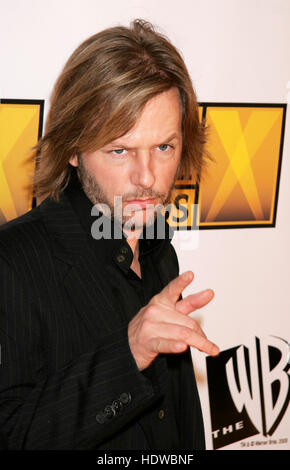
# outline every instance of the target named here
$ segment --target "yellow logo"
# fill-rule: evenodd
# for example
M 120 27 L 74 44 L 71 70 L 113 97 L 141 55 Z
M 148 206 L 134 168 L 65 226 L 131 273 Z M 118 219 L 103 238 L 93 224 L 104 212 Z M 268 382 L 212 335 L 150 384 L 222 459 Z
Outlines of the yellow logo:
M 42 118 L 44 101 L 28 100 L 1 100 L 0 103 L 0 224 L 4 223 L 21 215 L 31 209 L 33 204 L 32 190 L 33 186 L 33 176 L 35 169 L 35 161 L 31 159 L 31 149 L 37 142 L 42 129 Z
M 177 211 L 182 209 L 184 213 L 187 206 L 187 223 L 184 217 L 182 224 L 172 221 L 172 217 L 168 218 L 170 225 L 179 230 L 199 228 L 203 229 L 214 228 L 221 228 L 275 226 L 275 221 L 277 205 L 286 111 L 286 104 L 207 104 L 199 104 L 204 117 L 210 128 L 210 139 L 208 143 L 208 149 L 214 160 L 206 167 L 206 172 L 199 185 L 193 181 L 177 181 L 176 190 L 172 199 Z M 189 203 L 195 202 L 194 215 Z M 180 195 L 184 196 L 182 202 L 183 206 L 180 206 Z

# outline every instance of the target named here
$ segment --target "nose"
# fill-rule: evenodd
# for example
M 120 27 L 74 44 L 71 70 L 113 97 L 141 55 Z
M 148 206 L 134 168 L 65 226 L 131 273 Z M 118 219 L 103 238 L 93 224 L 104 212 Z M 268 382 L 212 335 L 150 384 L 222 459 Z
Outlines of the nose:
M 153 160 L 149 150 L 138 150 L 135 155 L 134 160 L 131 176 L 131 181 L 135 186 L 139 186 L 143 188 L 150 188 L 154 185 L 155 179 L 153 164 Z

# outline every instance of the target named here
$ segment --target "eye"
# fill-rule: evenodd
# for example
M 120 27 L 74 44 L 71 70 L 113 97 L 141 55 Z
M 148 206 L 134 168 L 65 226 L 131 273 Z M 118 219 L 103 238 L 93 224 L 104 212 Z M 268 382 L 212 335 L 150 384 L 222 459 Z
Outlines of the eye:
M 167 151 L 169 147 L 170 148 L 174 148 L 170 145 L 168 144 L 162 144 L 157 147 L 160 148 L 161 151 Z
M 121 148 L 122 149 L 114 149 L 109 152 L 112 153 L 114 155 L 120 155 L 122 156 L 126 154 L 122 152 L 126 152 L 126 150 Z

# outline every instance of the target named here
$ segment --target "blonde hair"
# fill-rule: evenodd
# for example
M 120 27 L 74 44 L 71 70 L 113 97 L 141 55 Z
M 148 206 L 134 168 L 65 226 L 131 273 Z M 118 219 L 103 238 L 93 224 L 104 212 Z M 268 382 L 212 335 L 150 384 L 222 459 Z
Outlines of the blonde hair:
M 188 178 L 194 173 L 199 174 L 207 155 L 204 149 L 206 138 L 206 130 L 199 118 L 198 104 L 189 74 L 181 55 L 165 36 L 155 30 L 152 24 L 142 19 L 132 21 L 129 28 L 122 26 L 108 28 L 90 37 L 75 50 L 66 63 L 56 83 L 51 96 L 51 101 L 44 135 L 34 149 L 37 164 L 34 182 L 34 192 L 37 197 L 50 196 L 56 200 L 69 182 L 72 168 L 69 162 L 70 157 L 89 151 L 94 151 L 128 132 L 134 125 L 148 100 L 154 96 L 173 87 L 178 87 L 182 110 L 182 123 L 183 145 L 179 177 Z

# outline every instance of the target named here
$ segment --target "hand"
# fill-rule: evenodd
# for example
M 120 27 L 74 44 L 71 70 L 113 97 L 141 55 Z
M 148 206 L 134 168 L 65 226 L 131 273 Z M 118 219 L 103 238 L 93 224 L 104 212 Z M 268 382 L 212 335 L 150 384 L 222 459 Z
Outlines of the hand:
M 187 271 L 174 279 L 158 294 L 153 297 L 147 305 L 143 307 L 129 323 L 128 330 L 128 336 L 130 348 L 136 363 L 140 371 L 148 367 L 153 360 L 161 353 L 176 353 L 185 351 L 189 345 L 212 356 L 219 354 L 219 349 L 215 344 L 208 340 L 204 333 L 195 320 L 188 316 L 188 314 L 205 305 L 213 298 L 214 292 L 210 289 L 194 294 L 190 295 L 185 298 L 178 301 L 181 293 L 193 281 L 193 272 Z

